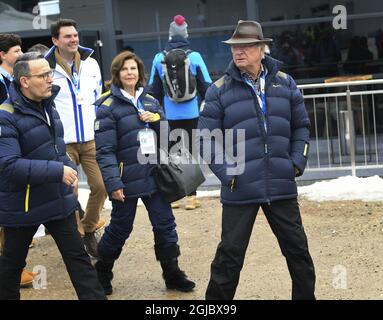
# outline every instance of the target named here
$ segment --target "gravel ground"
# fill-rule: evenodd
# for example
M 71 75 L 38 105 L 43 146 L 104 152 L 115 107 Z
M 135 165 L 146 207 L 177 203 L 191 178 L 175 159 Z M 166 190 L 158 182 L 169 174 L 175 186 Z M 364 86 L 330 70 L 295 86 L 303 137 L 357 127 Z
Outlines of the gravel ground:
M 316 293 L 318 299 L 383 299 L 383 280 L 382 275 L 383 253 L 383 204 L 378 202 L 345 201 L 341 202 L 313 202 L 302 199 L 300 201 L 303 222 L 308 237 L 310 251 L 315 264 L 317 278 Z M 166 289 L 162 279 L 160 265 L 155 259 L 153 248 L 153 236 L 150 223 L 144 207 L 139 207 L 133 231 L 115 267 L 114 292 L 108 299 L 124 300 L 203 299 L 209 276 L 210 267 L 220 235 L 220 219 L 221 205 L 218 198 L 201 198 L 202 206 L 194 211 L 187 211 L 181 208 L 175 211 L 181 250 L 180 265 L 197 285 L 192 293 L 180 293 Z M 258 214 L 235 299 L 290 299 L 291 282 L 284 258 L 261 210 Z M 47 271 L 47 289 L 22 288 L 21 299 L 77 299 L 58 250 L 50 236 L 37 239 L 37 245 L 30 250 L 27 260 L 27 268 L 31 270 L 34 266 L 43 265 Z M 105 218 L 109 219 L 109 211 L 104 210 L 102 214 Z

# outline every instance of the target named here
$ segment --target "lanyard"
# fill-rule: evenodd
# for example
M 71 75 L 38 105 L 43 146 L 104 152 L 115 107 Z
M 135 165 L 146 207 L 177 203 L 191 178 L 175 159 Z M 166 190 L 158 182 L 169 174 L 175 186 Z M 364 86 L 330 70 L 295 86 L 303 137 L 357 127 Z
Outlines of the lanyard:
M 72 78 L 72 82 L 75 88 L 75 93 L 78 94 L 80 90 L 80 79 L 79 74 L 77 74 L 74 67 L 75 65 L 75 63 L 73 63 L 71 68 Z
M 0 81 L 4 86 L 7 94 L 7 98 L 9 98 L 10 94 L 9 96 L 9 90 L 7 85 L 6 84 L 2 74 L 0 72 Z
M 141 114 L 144 110 L 142 104 L 142 103 L 138 97 L 137 101 L 137 105 L 138 113 Z M 145 125 L 146 129 L 149 128 L 149 123 L 145 122 Z
M 265 73 L 266 72 L 262 71 L 259 78 L 259 90 L 255 87 L 252 84 L 248 79 L 245 79 L 245 81 L 252 89 L 255 93 L 257 97 L 259 106 L 262 113 L 262 117 L 261 120 L 264 126 L 266 132 L 267 131 L 266 116 L 266 108 L 265 87 Z

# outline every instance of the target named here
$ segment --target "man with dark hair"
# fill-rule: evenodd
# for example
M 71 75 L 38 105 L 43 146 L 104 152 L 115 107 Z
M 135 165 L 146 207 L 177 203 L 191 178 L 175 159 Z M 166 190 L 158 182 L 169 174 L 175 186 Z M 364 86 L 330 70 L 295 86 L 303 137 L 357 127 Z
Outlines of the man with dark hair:
M 30 243 L 40 224 L 44 224 L 49 230 L 61 253 L 72 282 L 79 299 L 105 299 L 104 292 L 98 281 L 96 273 L 85 250 L 80 236 L 77 231 L 74 213 L 77 202 L 72 188 L 77 184 L 77 172 L 72 168 L 73 164 L 66 153 L 63 137 L 63 127 L 53 101 L 60 88 L 53 85 L 52 72 L 48 63 L 40 53 L 33 52 L 22 55 L 16 62 L 14 69 L 14 80 L 9 89 L 9 97 L 0 107 L 0 226 L 4 226 L 5 238 L 3 254 L 0 258 L 0 299 L 19 299 L 20 276 L 24 266 Z
M 302 95 L 291 76 L 280 71 L 282 63 L 265 54 L 265 46 L 273 40 L 263 37 L 262 27 L 258 22 L 240 20 L 231 38 L 223 42 L 231 46 L 232 58 L 225 75 L 214 83 L 207 91 L 205 107 L 201 113 L 198 126 L 199 130 L 233 130 L 234 134 L 245 133 L 242 139 L 231 144 L 216 140 L 215 150 L 225 150 L 223 161 L 210 163 L 210 168 L 221 181 L 222 223 L 221 241 L 218 246 L 215 257 L 211 265 L 211 275 L 206 294 L 206 299 L 233 299 L 239 280 L 250 238 L 258 211 L 261 207 L 286 259 L 292 282 L 292 299 L 315 299 L 315 272 L 300 214 L 295 177 L 303 174 L 308 157 L 310 123 Z M 238 152 L 242 148 L 240 164 L 241 172 L 235 170 L 231 155 Z M 201 153 L 208 142 L 201 136 Z M 215 153 L 201 155 L 214 160 Z
M 22 53 L 21 46 L 21 39 L 18 35 L 14 34 L 0 34 L 0 103 L 1 103 L 8 98 L 9 88 L 10 84 L 13 79 L 13 67 L 16 60 Z
M 100 213 L 107 196 L 101 174 L 96 161 L 96 151 L 94 137 L 94 122 L 96 114 L 95 101 L 100 97 L 102 89 L 102 83 L 100 69 L 96 60 L 90 57 L 93 52 L 92 49 L 79 46 L 79 39 L 75 21 L 70 19 L 61 19 L 51 25 L 51 33 L 54 46 L 46 53 L 45 57 L 54 71 L 53 80 L 61 89 L 55 99 L 56 107 L 64 126 L 64 140 L 66 144 L 66 149 L 72 161 L 78 166 L 80 164 L 86 175 L 90 190 L 90 193 L 84 216 L 78 223 L 80 233 L 84 233 L 84 243 L 89 254 L 97 258 L 97 243 L 95 235 L 95 231 L 104 225 L 105 221 L 100 219 Z M 77 187 L 74 192 L 77 194 Z
M 22 54 L 21 45 L 22 44 L 21 39 L 18 35 L 14 34 L 0 34 L 0 104 L 4 102 L 8 98 L 9 94 L 9 89 L 10 85 L 13 80 L 13 70 L 14 64 L 17 58 Z M 35 275 L 34 273 L 23 269 L 21 276 L 20 283 L 21 286 L 25 286 L 29 285 L 33 282 Z M 4 242 L 4 232 L 2 228 L 0 228 L 0 255 L 1 255 Z

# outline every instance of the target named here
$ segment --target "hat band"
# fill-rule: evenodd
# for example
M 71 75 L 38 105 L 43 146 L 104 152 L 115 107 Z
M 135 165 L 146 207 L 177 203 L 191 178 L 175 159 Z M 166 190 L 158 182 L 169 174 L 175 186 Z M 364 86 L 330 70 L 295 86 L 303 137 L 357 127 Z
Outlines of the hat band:
M 254 36 L 254 34 L 237 34 L 233 36 L 232 39 L 236 39 L 249 38 L 251 39 L 252 38 L 255 40 L 262 40 L 264 39 Z

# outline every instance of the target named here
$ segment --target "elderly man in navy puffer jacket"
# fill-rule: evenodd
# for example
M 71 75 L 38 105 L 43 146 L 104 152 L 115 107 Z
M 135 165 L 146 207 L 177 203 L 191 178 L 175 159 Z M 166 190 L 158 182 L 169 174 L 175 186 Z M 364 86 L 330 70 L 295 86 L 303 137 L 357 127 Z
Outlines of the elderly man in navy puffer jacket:
M 77 173 L 67 155 L 63 138 L 63 127 L 53 101 L 60 88 L 53 85 L 52 72 L 48 63 L 40 53 L 32 52 L 19 57 L 14 66 L 14 80 L 10 88 L 10 96 L 0 107 L 0 226 L 4 227 L 5 240 L 3 253 L 0 257 L 0 299 L 20 299 L 20 277 L 32 238 L 41 223 L 48 228 L 60 251 L 79 299 L 107 299 L 97 277 L 96 272 L 91 263 L 78 232 L 74 212 L 78 203 L 73 193 L 73 186 L 77 184 Z
M 243 266 L 246 251 L 258 210 L 262 207 L 269 224 L 279 243 L 282 253 L 285 257 L 292 280 L 292 299 L 314 299 L 315 273 L 300 215 L 295 177 L 303 174 L 307 160 L 310 122 L 304 104 L 303 97 L 290 76 L 280 71 L 281 62 L 264 55 L 265 47 L 272 39 L 264 38 L 260 24 L 254 21 L 240 21 L 231 38 L 224 42 L 231 45 L 233 60 L 230 64 L 225 75 L 208 89 L 204 108 L 200 116 L 198 129 L 205 129 L 205 133 L 200 133 L 201 153 L 204 159 L 211 159 L 210 168 L 221 181 L 221 201 L 223 205 L 222 220 L 222 233 L 215 257 L 211 265 L 211 276 L 206 293 L 206 299 L 233 299 L 239 280 L 240 272 Z M 205 134 L 217 129 L 223 131 L 221 138 L 215 138 L 215 143 L 208 154 L 204 154 L 207 144 L 211 142 L 211 136 Z M 237 138 L 230 147 L 228 144 L 228 129 L 232 129 Z M 233 161 L 236 153 L 238 162 Z M 218 156 L 221 148 L 223 155 Z

